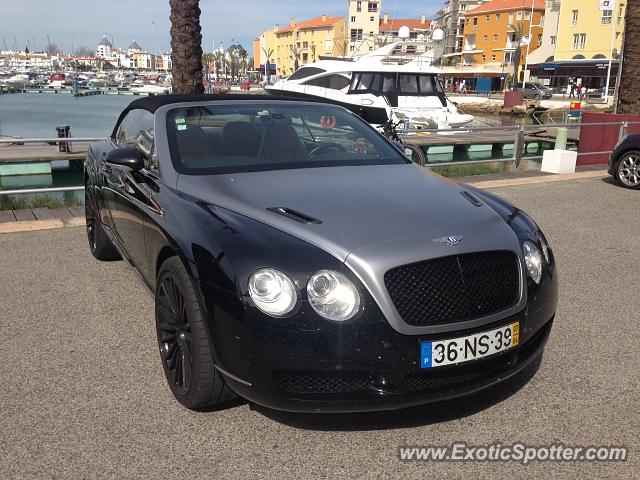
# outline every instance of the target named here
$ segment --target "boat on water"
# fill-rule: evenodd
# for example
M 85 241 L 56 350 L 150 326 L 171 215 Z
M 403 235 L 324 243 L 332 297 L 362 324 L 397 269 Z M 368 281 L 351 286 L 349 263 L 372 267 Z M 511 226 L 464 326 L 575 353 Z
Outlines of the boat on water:
M 130 89 L 131 93 L 142 94 L 159 95 L 166 94 L 170 93 L 170 87 L 166 86 L 151 84 L 137 84 L 133 83 Z
M 29 75 L 25 74 L 15 74 L 3 79 L 2 79 L 0 83 L 8 87 L 13 88 L 22 88 L 26 85 L 30 83 Z
M 441 71 L 432 64 L 438 56 L 428 43 L 419 40 L 407 39 L 388 44 L 356 59 L 324 58 L 303 66 L 286 79 L 281 80 L 266 88 L 267 92 L 274 95 L 290 96 L 311 99 L 321 99 L 344 106 L 374 125 L 381 125 L 390 120 L 402 121 L 414 130 L 433 128 L 443 129 L 460 127 L 474 120 L 474 116 L 459 113 L 454 103 L 450 101 L 443 90 L 438 77 Z
M 49 76 L 48 81 L 49 85 L 55 88 L 60 88 L 71 83 L 68 81 L 65 73 L 58 72 L 54 72 Z

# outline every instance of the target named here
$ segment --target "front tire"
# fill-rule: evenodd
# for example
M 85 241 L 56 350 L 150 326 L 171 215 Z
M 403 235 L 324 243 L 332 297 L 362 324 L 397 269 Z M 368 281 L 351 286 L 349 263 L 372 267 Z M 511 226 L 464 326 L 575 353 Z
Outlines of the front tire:
M 121 260 L 121 256 L 105 232 L 99 217 L 93 198 L 88 191 L 90 185 L 85 185 L 85 219 L 87 236 L 91 253 L 97 259 L 103 261 L 110 261 Z
M 628 151 L 617 161 L 615 170 L 616 172 L 616 178 L 620 184 L 627 188 L 636 190 L 640 190 L 640 151 Z
M 198 300 L 196 287 L 179 257 L 172 257 L 165 261 L 160 268 L 157 280 L 155 298 L 156 325 L 159 348 L 166 379 L 174 396 L 181 404 L 190 409 L 200 409 L 217 405 L 233 399 L 235 396 L 227 386 L 221 375 L 214 367 L 211 343 L 205 327 L 205 320 Z

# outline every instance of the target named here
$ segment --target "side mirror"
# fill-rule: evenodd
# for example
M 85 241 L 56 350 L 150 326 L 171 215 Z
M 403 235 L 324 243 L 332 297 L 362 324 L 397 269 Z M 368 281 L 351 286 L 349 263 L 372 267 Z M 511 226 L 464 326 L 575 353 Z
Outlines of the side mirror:
M 138 149 L 131 147 L 121 147 L 110 151 L 107 155 L 106 159 L 106 163 L 114 169 L 129 172 L 135 172 L 144 168 L 144 160 L 142 154 Z

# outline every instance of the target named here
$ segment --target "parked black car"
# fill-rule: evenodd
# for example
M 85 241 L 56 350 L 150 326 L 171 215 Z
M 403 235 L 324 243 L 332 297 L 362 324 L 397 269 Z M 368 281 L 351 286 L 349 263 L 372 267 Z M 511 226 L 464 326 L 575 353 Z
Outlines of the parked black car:
M 160 96 L 136 100 L 122 113 L 110 138 L 92 145 L 86 159 L 86 210 L 88 239 L 93 256 L 101 260 L 127 259 L 154 294 L 158 345 L 166 377 L 173 394 L 185 407 L 200 408 L 224 401 L 236 394 L 272 408 L 296 411 L 356 411 L 398 408 L 464 395 L 505 380 L 541 357 L 556 311 L 558 288 L 554 256 L 538 226 L 526 214 L 490 193 L 450 182 L 411 162 L 388 141 L 357 116 L 338 106 L 268 97 L 223 95 L 219 96 Z
M 539 100 L 544 99 L 548 99 L 552 98 L 553 94 L 552 90 L 540 84 L 531 82 L 526 82 L 523 90 L 521 86 L 516 89 L 519 91 L 523 91 L 525 99 L 534 99 Z
M 620 184 L 627 188 L 634 189 L 640 189 L 640 134 L 632 134 L 624 137 L 616 146 L 609 159 L 609 164 L 608 173 L 616 178 Z

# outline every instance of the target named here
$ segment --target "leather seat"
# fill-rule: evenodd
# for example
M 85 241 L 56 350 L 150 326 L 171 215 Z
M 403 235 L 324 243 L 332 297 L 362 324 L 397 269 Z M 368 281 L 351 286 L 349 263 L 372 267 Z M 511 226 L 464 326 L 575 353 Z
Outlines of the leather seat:
M 212 160 L 221 155 L 222 146 L 221 141 L 218 135 L 206 133 L 200 125 L 196 124 L 189 124 L 187 129 L 183 131 L 178 131 L 177 139 L 182 161 L 188 168 L 204 168 L 212 166 Z
M 246 122 L 229 122 L 224 125 L 222 136 L 222 147 L 226 156 L 239 157 L 257 157 L 260 146 L 261 137 L 255 126 Z
M 299 162 L 304 160 L 309 153 L 299 138 L 295 130 L 291 124 L 278 122 L 271 125 L 267 128 L 260 153 L 260 157 L 275 163 L 282 163 Z

